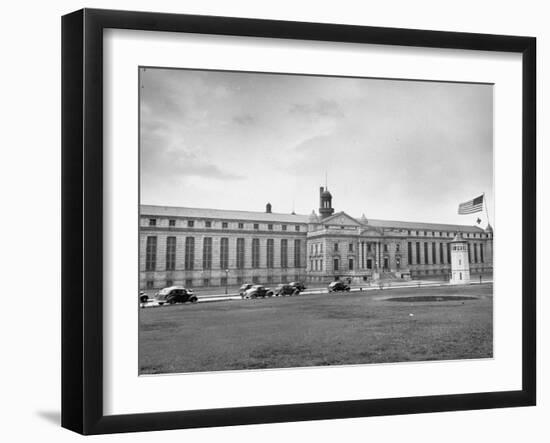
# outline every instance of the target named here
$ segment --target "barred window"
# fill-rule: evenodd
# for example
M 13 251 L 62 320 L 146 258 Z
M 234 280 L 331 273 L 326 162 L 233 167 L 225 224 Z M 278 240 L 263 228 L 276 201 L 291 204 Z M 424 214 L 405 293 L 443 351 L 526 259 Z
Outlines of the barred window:
M 274 266 L 274 240 L 272 239 L 268 239 L 267 241 L 266 256 L 266 262 L 267 268 L 273 268 Z
M 229 249 L 228 242 L 228 238 L 221 238 L 220 249 L 220 268 L 224 270 L 228 268 L 228 253 Z
M 185 270 L 193 270 L 194 268 L 194 259 L 195 249 L 194 251 L 195 244 L 194 237 L 186 237 L 185 242 Z
M 260 243 L 259 239 L 256 238 L 252 240 L 252 267 L 255 268 L 259 268 L 260 266 Z
M 282 268 L 286 268 L 288 265 L 288 243 L 287 239 L 281 239 L 281 247 L 280 254 L 281 254 L 280 258 L 281 266 Z
M 166 238 L 166 270 L 170 271 L 175 270 L 176 254 L 176 237 L 172 236 Z M 170 284 L 166 286 L 171 286 Z
M 479 244 L 480 250 L 480 259 L 481 263 L 484 263 L 483 245 L 482 243 L 481 243 Z
M 211 269 L 212 267 L 212 238 L 210 237 L 205 237 L 203 241 L 203 269 Z
M 243 238 L 238 238 L 237 240 L 236 257 L 236 265 L 237 269 L 242 269 L 244 268 L 245 248 L 245 239 Z
M 156 262 L 157 240 L 157 236 L 148 236 L 146 246 L 146 271 L 154 271 L 156 267 Z
M 299 239 L 295 239 L 294 244 L 294 266 L 296 267 L 300 267 L 301 265 L 301 240 Z
M 426 242 L 424 242 L 424 264 L 429 264 L 428 255 L 428 243 Z

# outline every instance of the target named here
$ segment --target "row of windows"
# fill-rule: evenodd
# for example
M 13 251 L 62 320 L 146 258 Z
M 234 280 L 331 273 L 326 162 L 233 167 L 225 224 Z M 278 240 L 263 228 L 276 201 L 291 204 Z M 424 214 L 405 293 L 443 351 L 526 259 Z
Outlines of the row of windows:
M 154 227 L 158 226 L 156 218 L 149 218 L 148 223 L 149 226 Z M 186 227 L 191 228 L 195 227 L 195 220 L 186 220 Z M 176 227 L 176 219 L 168 219 L 168 227 Z M 208 220 L 204 222 L 204 228 L 212 228 L 212 221 Z M 260 223 L 253 223 L 252 226 L 254 230 L 260 230 Z M 229 222 L 221 222 L 221 227 L 225 229 L 229 228 Z M 239 222 L 237 225 L 238 229 L 245 229 L 245 223 Z M 270 223 L 266 225 L 268 230 L 273 230 L 276 225 Z M 282 223 L 281 228 L 282 231 L 287 231 L 289 225 L 283 224 Z M 294 230 L 298 232 L 301 230 L 300 225 L 291 225 L 289 226 L 294 226 Z M 250 227 L 247 223 L 246 228 Z M 261 226 L 264 227 L 264 225 Z
M 469 263 L 477 263 L 479 262 L 484 263 L 484 249 L 482 243 L 473 243 L 473 260 L 472 262 L 471 250 L 471 246 L 468 242 L 468 251 Z M 415 263 L 413 259 L 412 242 L 408 242 L 408 260 L 409 264 L 422 264 L 421 259 L 421 249 L 420 242 L 415 242 Z M 439 243 L 439 263 L 441 264 L 445 263 L 444 258 L 446 256 L 446 263 L 451 263 L 451 243 Z M 437 247 L 437 243 L 433 242 L 431 244 L 431 250 L 432 264 L 438 264 L 438 254 L 436 253 Z M 429 259 L 429 242 L 424 242 L 423 246 L 424 252 L 424 260 L 423 264 L 430 264 Z M 461 246 L 453 246 L 456 251 Z M 446 249 L 446 254 L 444 252 Z
M 310 255 L 315 255 L 322 254 L 323 252 L 323 243 L 311 243 L 310 246 Z
M 219 282 L 219 286 L 226 286 L 228 283 L 228 277 L 222 277 L 219 279 L 209 279 L 211 278 L 195 279 L 189 278 L 184 280 L 183 285 L 188 288 L 191 288 L 195 285 L 200 284 L 204 287 L 208 287 L 215 285 Z M 289 281 L 290 276 L 286 275 L 282 275 L 280 278 L 271 276 L 263 277 L 257 276 L 253 276 L 251 280 L 253 284 L 271 284 L 275 282 L 283 282 L 285 283 Z M 146 289 L 155 289 L 155 280 L 146 280 Z M 245 281 L 245 277 L 241 276 L 237 276 L 235 280 L 236 285 L 242 285 Z M 174 281 L 171 279 L 164 280 L 164 287 L 174 286 Z M 300 275 L 293 275 L 292 277 L 293 281 L 300 281 Z
M 458 233 L 449 231 L 432 231 L 406 230 L 402 229 L 401 232 L 406 233 L 410 236 L 419 236 L 423 235 L 426 236 L 453 237 Z M 469 238 L 490 238 L 492 235 L 485 233 L 463 233 L 464 237 Z M 148 223 L 151 227 L 157 226 L 158 218 L 149 218 Z M 195 220 L 185 220 L 186 225 L 189 229 L 195 227 Z M 176 227 L 176 219 L 168 219 L 168 227 Z M 204 223 L 204 227 L 208 228 L 212 228 L 212 221 L 206 220 Z M 238 229 L 245 229 L 245 222 L 238 222 L 237 225 Z M 227 229 L 229 226 L 229 222 L 221 221 L 222 228 Z M 268 230 L 274 230 L 274 226 L 279 226 L 270 223 L 266 225 Z M 260 223 L 253 223 L 252 228 L 256 230 L 260 229 Z M 281 224 L 280 227 L 282 231 L 287 231 L 289 225 Z M 295 231 L 300 231 L 300 225 L 290 225 L 293 226 Z M 392 229 L 384 229 L 384 231 L 388 232 L 392 231 Z M 250 228 L 250 225 L 246 223 L 246 228 Z
M 366 242 L 365 245 L 367 254 L 368 253 L 370 253 L 374 251 L 376 247 L 376 243 Z M 339 243 L 335 243 L 334 242 L 333 247 L 334 252 L 340 252 L 340 248 Z M 388 252 L 389 248 L 389 245 L 385 242 L 382 246 L 383 252 Z M 348 246 L 348 252 L 354 252 L 354 243 L 349 243 Z M 400 245 L 399 243 L 395 243 L 395 250 L 396 252 L 400 252 Z M 321 247 L 320 253 L 322 253 L 322 244 Z
M 403 234 L 406 231 L 409 236 L 413 235 L 414 236 L 430 236 L 437 237 L 435 236 L 444 237 L 454 237 L 458 232 L 442 231 L 422 231 L 402 230 Z M 490 238 L 490 234 L 484 233 L 463 233 L 463 236 L 467 238 Z
M 323 261 L 322 259 L 319 259 L 315 260 L 310 260 L 310 270 L 315 271 L 322 271 L 323 269 Z
M 340 259 L 338 258 L 334 258 L 333 261 L 333 267 L 335 272 L 338 272 L 340 269 Z M 354 269 L 354 260 L 351 258 L 349 258 L 348 261 L 348 270 L 351 271 Z
M 145 265 L 146 271 L 154 271 L 157 266 L 157 236 L 148 236 L 146 243 L 146 256 Z M 176 262 L 176 237 L 170 236 L 166 238 L 166 270 L 175 270 Z M 184 270 L 194 270 L 195 246 L 195 237 L 185 237 L 185 250 Z M 212 237 L 205 237 L 203 240 L 202 263 L 202 269 L 212 269 Z M 221 269 L 227 269 L 229 264 L 229 238 L 220 238 L 220 248 L 219 261 Z M 245 238 L 237 238 L 236 251 L 236 269 L 244 269 L 245 265 Z M 253 239 L 251 255 L 252 257 L 252 268 L 260 268 L 260 243 L 259 239 Z M 288 267 L 288 239 L 280 239 L 280 267 L 284 268 Z M 266 264 L 267 268 L 274 268 L 274 239 L 268 239 L 266 251 Z M 301 267 L 301 239 L 294 239 L 294 267 Z
M 450 275 L 451 271 L 449 268 L 443 268 L 440 269 L 415 270 L 411 272 L 411 276 L 413 277 L 421 275 L 442 274 L 448 276 Z M 492 270 L 489 266 L 489 268 L 480 267 L 482 268 L 474 268 L 470 270 L 470 275 L 473 273 L 478 274 L 476 273 L 491 272 Z

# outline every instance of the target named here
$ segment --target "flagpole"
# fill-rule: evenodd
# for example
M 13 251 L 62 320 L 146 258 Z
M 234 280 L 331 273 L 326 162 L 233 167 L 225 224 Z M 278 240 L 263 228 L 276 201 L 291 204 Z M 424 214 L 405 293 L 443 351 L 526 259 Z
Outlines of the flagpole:
M 490 221 L 489 217 L 488 210 L 486 202 L 485 193 L 483 193 L 483 199 L 486 213 L 488 224 L 489 225 L 490 225 Z

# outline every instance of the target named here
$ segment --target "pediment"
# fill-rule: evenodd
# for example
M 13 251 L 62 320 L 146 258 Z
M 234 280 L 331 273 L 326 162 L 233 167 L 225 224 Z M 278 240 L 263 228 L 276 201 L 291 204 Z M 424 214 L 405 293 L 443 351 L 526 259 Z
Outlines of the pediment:
M 333 215 L 322 220 L 321 223 L 326 226 L 335 226 L 354 227 L 358 227 L 362 226 L 357 220 L 342 211 Z

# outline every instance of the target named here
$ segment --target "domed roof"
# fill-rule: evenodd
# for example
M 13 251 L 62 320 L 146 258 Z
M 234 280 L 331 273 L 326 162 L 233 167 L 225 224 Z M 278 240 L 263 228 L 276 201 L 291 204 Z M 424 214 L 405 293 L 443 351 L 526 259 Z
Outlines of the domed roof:
M 313 209 L 312 212 L 309 216 L 308 221 L 310 223 L 317 223 L 319 222 L 319 218 Z
M 321 194 L 321 197 L 328 197 L 332 198 L 332 197 L 331 193 L 327 190 L 329 189 L 325 189 Z
M 368 224 L 368 221 L 364 213 L 363 213 L 360 219 L 360 222 L 363 224 Z

